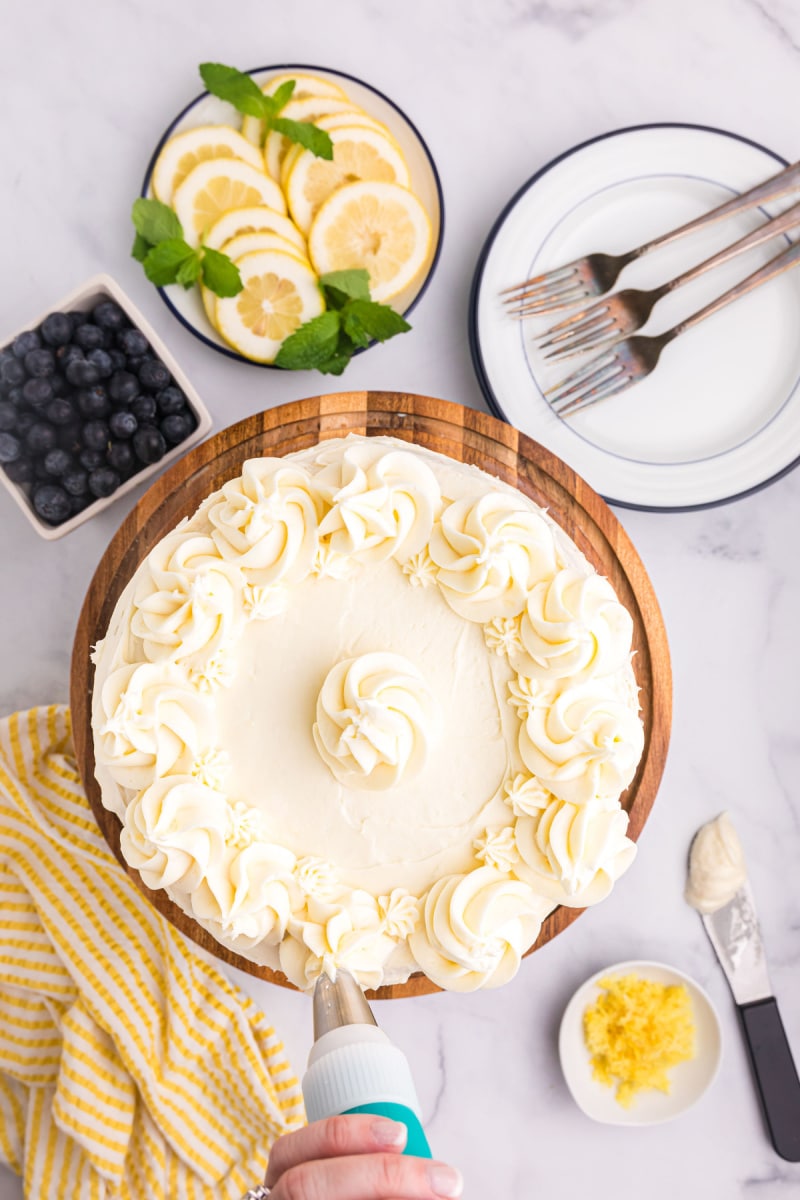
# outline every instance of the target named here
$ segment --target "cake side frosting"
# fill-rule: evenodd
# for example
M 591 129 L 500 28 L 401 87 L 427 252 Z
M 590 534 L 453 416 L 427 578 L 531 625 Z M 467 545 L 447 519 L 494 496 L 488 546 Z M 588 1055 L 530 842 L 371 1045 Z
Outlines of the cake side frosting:
M 644 745 L 631 660 L 632 620 L 611 589 L 546 513 L 513 488 L 477 469 L 394 439 L 350 436 L 279 459 L 253 459 L 149 554 L 119 599 L 105 639 L 97 648 L 93 714 L 97 775 L 104 803 L 122 819 L 121 849 L 149 887 L 162 888 L 221 942 L 309 988 L 321 970 L 347 966 L 366 987 L 401 981 L 418 968 L 443 987 L 462 990 L 499 985 L 512 976 L 548 912 L 558 903 L 582 907 L 602 899 L 635 855 L 619 797 L 633 777 Z

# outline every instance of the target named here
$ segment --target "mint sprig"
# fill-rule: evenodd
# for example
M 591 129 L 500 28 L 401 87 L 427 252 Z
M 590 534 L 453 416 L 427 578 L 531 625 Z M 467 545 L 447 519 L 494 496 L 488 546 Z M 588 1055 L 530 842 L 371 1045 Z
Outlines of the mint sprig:
M 328 160 L 333 159 L 333 143 L 326 132 L 307 122 L 298 122 L 280 116 L 281 111 L 293 96 L 295 80 L 288 80 L 281 84 L 273 95 L 265 94 L 249 75 L 222 63 L 200 63 L 199 72 L 208 92 L 233 105 L 238 111 L 262 120 L 262 144 L 270 130 L 274 130 L 311 151 L 315 156 Z
M 386 305 L 373 301 L 370 297 L 368 271 L 361 269 L 333 272 L 320 276 L 319 283 L 327 304 L 327 311 L 302 325 L 284 341 L 275 359 L 275 365 L 290 370 L 315 369 L 324 374 L 341 375 L 357 349 L 367 346 L 374 340 L 383 342 L 412 328 L 401 315 Z
M 199 282 L 220 296 L 234 296 L 243 289 L 239 269 L 224 253 L 204 246 L 196 250 L 186 242 L 180 220 L 170 207 L 155 199 L 138 198 L 132 206 L 132 219 L 136 232 L 131 252 L 132 256 L 142 263 L 147 278 L 159 288 L 175 282 L 187 289 Z

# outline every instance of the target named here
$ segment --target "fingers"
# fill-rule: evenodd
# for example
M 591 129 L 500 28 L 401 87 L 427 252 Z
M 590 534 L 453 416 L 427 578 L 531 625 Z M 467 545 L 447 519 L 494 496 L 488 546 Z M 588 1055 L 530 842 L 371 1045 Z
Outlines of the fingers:
M 318 1121 L 278 1139 L 271 1150 L 265 1184 L 273 1188 L 281 1175 L 294 1166 L 308 1161 L 381 1152 L 401 1152 L 407 1141 L 407 1129 L 400 1123 L 368 1114 L 360 1115 L 353 1114 Z
M 387 1152 L 376 1154 L 358 1154 L 335 1158 L 311 1160 L 294 1165 L 281 1175 L 271 1192 L 271 1200 L 453 1200 L 461 1195 L 462 1185 L 460 1174 L 449 1166 L 427 1160 Z

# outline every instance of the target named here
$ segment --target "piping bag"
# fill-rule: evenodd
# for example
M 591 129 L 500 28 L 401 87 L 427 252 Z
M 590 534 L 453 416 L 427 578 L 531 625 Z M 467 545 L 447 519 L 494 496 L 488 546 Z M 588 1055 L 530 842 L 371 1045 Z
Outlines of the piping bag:
M 314 1040 L 302 1086 L 308 1122 L 342 1114 L 368 1113 L 389 1118 L 405 1125 L 409 1133 L 404 1155 L 432 1158 L 420 1118 L 420 1107 L 407 1059 L 379 1027 L 359 984 L 348 972 L 338 969 L 334 980 L 324 972 L 318 977 L 313 994 Z

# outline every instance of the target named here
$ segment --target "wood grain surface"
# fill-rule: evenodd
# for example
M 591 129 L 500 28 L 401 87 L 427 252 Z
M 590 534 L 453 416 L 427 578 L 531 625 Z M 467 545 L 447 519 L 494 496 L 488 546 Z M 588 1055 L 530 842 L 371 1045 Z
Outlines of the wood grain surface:
M 290 453 L 347 433 L 394 436 L 477 466 L 516 487 L 549 512 L 600 573 L 608 577 L 634 621 L 634 661 L 645 733 L 645 748 L 636 776 L 621 801 L 630 815 L 629 836 L 637 840 L 652 807 L 665 764 L 671 723 L 671 672 L 667 640 L 657 600 L 643 564 L 614 514 L 593 490 L 562 461 L 516 429 L 484 413 L 432 397 L 371 390 L 320 395 L 268 410 L 227 428 L 191 451 L 155 482 L 124 521 L 101 560 L 86 595 L 75 637 L 71 670 L 71 699 L 76 755 L 87 796 L 103 834 L 130 877 L 165 917 L 207 951 L 251 974 L 290 988 L 285 976 L 255 964 L 222 946 L 160 891 L 147 890 L 136 871 L 126 865 L 119 848 L 120 820 L 103 807 L 95 777 L 90 718 L 94 669 L 89 658 L 92 645 L 104 636 L 117 598 L 146 554 L 211 492 L 238 475 L 246 458 Z M 568 927 L 583 911 L 560 906 L 546 920 L 531 953 Z M 369 996 L 391 998 L 436 992 L 440 989 L 420 973 L 403 984 L 382 988 Z

